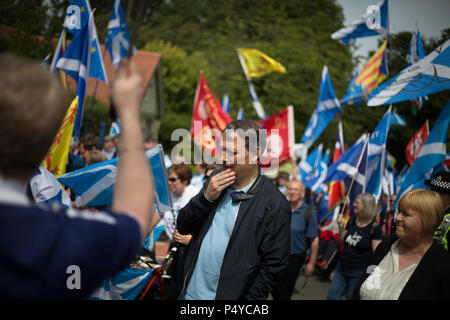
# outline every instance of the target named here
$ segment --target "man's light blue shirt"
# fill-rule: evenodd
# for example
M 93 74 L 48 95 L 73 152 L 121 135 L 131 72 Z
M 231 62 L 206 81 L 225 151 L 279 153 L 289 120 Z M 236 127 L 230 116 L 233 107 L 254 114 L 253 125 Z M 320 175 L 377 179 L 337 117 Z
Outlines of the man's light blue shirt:
M 233 204 L 231 195 L 236 192 L 247 192 L 256 180 L 256 178 L 247 186 L 239 191 L 231 187 L 227 188 L 224 196 L 217 208 L 211 225 L 202 242 L 197 262 L 185 294 L 185 300 L 214 300 L 223 259 L 235 223 L 239 208 L 240 202 Z

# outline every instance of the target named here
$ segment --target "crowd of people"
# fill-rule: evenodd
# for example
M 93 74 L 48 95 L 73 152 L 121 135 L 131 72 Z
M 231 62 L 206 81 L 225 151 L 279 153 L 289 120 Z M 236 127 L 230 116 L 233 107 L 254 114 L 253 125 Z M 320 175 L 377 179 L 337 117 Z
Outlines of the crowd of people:
M 96 135 L 88 134 L 70 147 L 67 172 L 114 158 L 119 157 L 112 206 L 97 208 L 76 208 L 74 197 L 57 183 L 53 190 L 39 190 L 37 179 L 52 179 L 51 174 L 39 166 L 55 136 L 68 101 L 66 94 L 57 79 L 48 71 L 31 61 L 10 55 L 0 55 L 0 117 L 5 125 L 0 128 L 0 137 L 9 148 L 3 150 L 0 159 L 0 298 L 5 299 L 85 298 L 107 278 L 112 276 L 131 263 L 148 235 L 161 219 L 165 221 L 165 234 L 177 251 L 172 277 L 176 280 L 176 297 L 182 300 L 237 299 L 261 299 L 288 300 L 292 298 L 297 279 L 302 271 L 308 276 L 332 270 L 331 282 L 326 299 L 450 299 L 450 259 L 448 253 L 448 233 L 450 221 L 450 173 L 440 172 L 426 182 L 430 190 L 419 189 L 408 192 L 399 199 L 396 212 L 396 195 L 382 196 L 378 204 L 372 194 L 361 193 L 350 206 L 344 206 L 335 220 L 320 221 L 318 213 L 322 198 L 311 193 L 295 173 L 280 172 L 276 178 L 270 179 L 262 173 L 257 162 L 266 145 L 266 136 L 257 135 L 256 146 L 250 147 L 248 132 L 263 129 L 256 121 L 234 120 L 224 128 L 231 133 L 223 136 L 223 165 L 196 164 L 194 175 L 191 164 L 167 164 L 168 183 L 172 198 L 173 210 L 165 212 L 155 210 L 153 198 L 154 186 L 145 151 L 156 144 L 152 139 L 143 136 L 139 121 L 139 90 L 141 79 L 132 61 L 124 61 L 120 66 L 113 81 L 111 95 L 121 123 L 121 135 L 107 136 L 102 143 Z M 68 267 L 76 265 L 82 270 L 80 289 L 69 288 L 66 281 Z M 60 200 L 61 206 L 35 205 L 50 199 Z

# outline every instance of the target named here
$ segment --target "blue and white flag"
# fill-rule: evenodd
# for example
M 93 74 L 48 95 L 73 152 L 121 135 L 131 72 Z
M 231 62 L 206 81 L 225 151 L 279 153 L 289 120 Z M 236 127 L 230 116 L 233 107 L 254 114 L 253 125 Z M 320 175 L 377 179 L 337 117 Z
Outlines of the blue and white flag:
M 327 66 L 324 66 L 321 78 L 318 102 L 315 110 L 307 126 L 301 141 L 308 148 L 314 143 L 328 125 L 341 110 L 341 106 L 338 99 L 336 97 L 333 86 L 329 77 Z
M 398 112 L 394 109 L 391 116 L 391 124 L 395 125 L 406 126 L 406 122 L 404 118 L 404 117 L 397 113 Z
M 115 68 L 117 69 L 121 60 L 126 57 L 130 46 L 130 36 L 125 16 L 120 0 L 115 0 L 113 8 L 107 28 L 105 45 L 109 52 L 111 57 L 111 60 Z M 136 54 L 137 51 L 134 45 L 132 54 Z
M 340 100 L 340 104 L 343 105 L 347 104 L 352 105 L 359 105 L 363 103 L 365 98 L 365 96 L 364 89 L 362 84 L 357 84 L 356 81 L 355 81 L 359 74 L 359 72 L 357 72 L 351 81 L 347 89 L 347 91 L 344 97 Z
M 381 184 L 384 173 L 386 154 L 386 144 L 387 138 L 391 125 L 391 106 L 384 115 L 371 135 L 369 141 L 368 147 L 366 181 L 366 192 L 372 194 L 378 202 L 381 197 Z
M 447 136 L 450 120 L 450 101 L 448 101 L 440 114 L 419 153 L 401 184 L 399 194 L 397 201 L 400 199 L 401 195 L 414 189 L 422 188 L 426 189 L 424 181 L 430 178 L 435 168 L 441 165 L 446 159 L 446 148 Z
M 366 148 L 367 135 L 363 134 L 338 160 L 329 166 L 327 170 L 322 172 L 319 177 L 315 179 L 314 183 L 312 185 L 311 189 L 317 188 L 323 184 L 334 181 L 351 181 L 353 177 L 357 174 L 360 163 L 361 154 Z M 364 181 L 362 176 L 356 176 L 355 181 L 360 184 Z M 364 167 L 364 173 L 365 171 L 365 165 Z M 365 177 L 364 180 L 365 183 Z
M 240 107 L 238 111 L 237 118 L 235 119 L 240 120 L 245 120 L 243 107 Z
M 259 118 L 261 119 L 265 119 L 266 117 L 264 110 L 261 103 L 260 102 L 252 84 L 250 80 L 248 80 L 248 84 L 252 102 L 255 109 Z
M 74 37 L 62 56 L 58 60 L 56 64 L 56 69 L 60 69 L 64 71 L 77 82 L 76 96 L 78 97 L 78 106 L 76 119 L 75 121 L 73 135 L 74 139 L 78 139 L 80 132 L 82 121 L 86 91 L 88 80 L 88 76 L 90 68 L 91 54 L 91 46 L 93 37 L 94 23 L 93 15 L 91 12 L 89 20 L 89 23 L 85 24 L 80 31 L 76 33 Z
M 153 229 L 150 234 L 144 241 L 143 247 L 152 252 L 154 252 L 155 245 L 165 228 L 166 224 L 165 220 L 161 219 L 158 223 Z
M 230 105 L 229 96 L 228 94 L 224 94 L 223 98 L 222 99 L 222 110 L 228 114 L 229 116 L 230 112 Z
M 421 38 L 419 30 L 417 30 L 417 31 L 413 33 L 408 49 L 406 58 L 406 62 L 405 67 L 407 68 L 421 59 L 425 57 L 425 52 Z
M 127 267 L 116 275 L 103 281 L 102 285 L 92 293 L 89 299 L 92 300 L 135 300 L 148 282 L 153 270 L 141 269 Z
M 313 150 L 307 157 L 306 160 L 300 162 L 298 166 L 299 171 L 302 182 L 317 177 L 317 171 L 319 167 L 319 164 L 322 158 L 322 153 L 323 145 L 321 144 Z
M 51 70 L 54 70 L 58 61 L 61 57 L 60 53 L 61 51 L 62 40 L 66 31 L 66 30 L 75 37 L 89 22 L 89 17 L 92 11 L 90 5 L 89 0 L 71 0 L 70 4 L 67 9 L 65 19 L 63 26 L 64 28 L 57 46 L 52 63 Z M 89 76 L 91 77 L 108 83 L 106 71 L 104 65 L 100 48 L 100 45 L 96 29 L 95 22 L 93 22 L 92 29 L 91 63 L 89 71 Z
M 84 206 L 94 207 L 111 205 L 113 201 L 113 191 L 117 173 L 117 163 L 118 159 L 116 158 L 103 162 L 98 163 L 66 174 L 58 178 L 60 182 L 69 187 L 76 196 L 76 203 L 77 207 Z M 171 211 L 172 206 L 172 202 L 168 185 L 168 181 L 166 169 L 164 164 L 163 151 L 161 145 L 158 145 L 146 151 L 146 155 L 149 161 L 153 175 L 155 187 L 155 202 L 159 212 Z
M 363 149 L 359 157 L 358 161 L 356 165 L 357 171 L 354 177 L 347 176 L 344 180 L 344 184 L 347 191 L 347 201 L 349 205 L 350 210 L 353 214 L 354 209 L 353 204 L 356 199 L 358 195 L 367 192 L 365 189 L 366 181 L 367 175 L 366 177 L 368 154 L 368 138 L 364 143 Z
M 331 35 L 332 39 L 336 39 L 340 40 L 347 45 L 352 44 L 356 38 L 374 36 L 385 34 L 388 32 L 388 0 L 378 2 L 376 5 L 370 5 L 361 17 L 351 23 L 351 25 L 337 31 Z
M 36 203 L 46 203 L 50 204 L 55 202 L 63 207 L 68 208 L 72 208 L 71 200 L 68 194 L 61 185 L 56 178 L 52 173 L 42 166 L 39 166 L 38 170 L 32 177 L 29 182 L 31 192 L 34 199 Z
M 311 189 L 314 193 L 318 194 L 326 189 L 326 185 L 322 184 L 323 185 L 319 185 L 315 184 L 315 183 L 320 175 L 325 174 L 325 176 L 328 168 L 328 159 L 330 150 L 328 148 L 325 153 L 321 159 L 316 170 L 314 171 L 312 175 L 308 176 L 304 182 L 305 186 Z
M 450 39 L 449 39 L 424 58 L 415 63 L 409 67 L 403 70 L 393 78 L 385 82 L 379 86 L 369 95 L 367 105 L 370 106 L 376 106 L 410 100 L 428 95 L 434 93 L 450 89 Z
M 111 126 L 109 133 L 109 137 L 114 137 L 116 135 L 120 134 L 120 125 L 119 118 L 118 120 L 112 123 Z

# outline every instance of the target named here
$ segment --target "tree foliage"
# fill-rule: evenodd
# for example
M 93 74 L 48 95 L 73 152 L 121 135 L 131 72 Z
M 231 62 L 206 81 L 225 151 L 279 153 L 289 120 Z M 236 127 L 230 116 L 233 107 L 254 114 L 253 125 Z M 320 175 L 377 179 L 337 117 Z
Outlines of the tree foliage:
M 251 80 L 267 115 L 275 114 L 289 105 L 294 105 L 295 129 L 295 139 L 299 141 L 317 103 L 322 67 L 327 65 L 337 97 L 342 98 L 352 77 L 353 70 L 360 58 L 352 56 L 352 47 L 348 47 L 330 37 L 333 32 L 343 27 L 344 17 L 342 9 L 335 0 L 266 0 L 262 1 L 250 0 L 157 0 L 146 2 L 138 33 L 137 48 L 162 53 L 165 115 L 161 128 L 159 138 L 168 151 L 173 144 L 170 140 L 171 132 L 177 128 L 190 128 L 193 103 L 199 73 L 202 69 L 206 80 L 219 101 L 226 92 L 230 96 L 231 117 L 235 118 L 239 108 L 243 106 L 246 119 L 258 119 L 252 104 L 246 81 L 235 48 L 246 47 L 259 49 L 285 66 L 287 70 L 286 74 L 273 73 Z M 41 60 L 52 51 L 61 31 L 68 0 L 17 0 L 0 2 L 0 23 L 20 30 L 8 39 L 0 39 L 0 52 L 9 51 Z M 393 105 L 407 120 L 407 127 L 392 126 L 388 139 L 387 148 L 397 159 L 399 168 L 404 162 L 404 149 L 415 131 L 429 118 L 431 127 L 450 95 L 449 91 L 431 95 L 425 105 L 415 118 L 411 113 L 411 102 L 404 102 Z M 348 148 L 364 131 L 372 132 L 388 106 L 371 108 L 345 105 L 342 112 L 345 140 Z M 390 77 L 394 76 L 404 68 L 406 52 L 411 36 L 409 31 L 390 35 Z M 91 0 L 91 7 L 96 8 L 95 19 L 100 42 L 104 42 L 107 24 L 114 0 Z M 333 150 L 336 137 L 338 118 L 329 125 L 312 148 L 319 143 L 324 143 L 325 147 Z M 140 0 L 122 1 L 131 31 L 134 26 Z M 427 54 L 450 37 L 450 29 L 443 30 L 440 37 L 423 39 Z M 105 107 L 95 104 L 94 109 L 95 116 L 90 121 L 90 127 L 97 128 Z

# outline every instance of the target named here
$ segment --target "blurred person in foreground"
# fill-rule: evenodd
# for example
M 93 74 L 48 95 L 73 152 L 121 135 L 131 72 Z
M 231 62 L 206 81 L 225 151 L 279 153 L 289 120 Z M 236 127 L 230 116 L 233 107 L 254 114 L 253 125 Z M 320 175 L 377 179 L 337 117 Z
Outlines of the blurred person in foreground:
M 398 213 L 396 217 L 396 235 L 382 242 L 378 247 L 369 263 L 367 269 L 356 286 L 352 299 L 391 300 L 425 300 L 450 299 L 450 257 L 441 245 L 432 239 L 434 232 L 441 221 L 444 208 L 442 201 L 436 192 L 419 189 L 415 189 L 402 196 L 398 204 Z
M 133 260 L 140 247 L 143 235 L 148 226 L 153 200 L 153 183 L 149 165 L 144 153 L 143 140 L 139 122 L 139 107 L 141 79 L 134 62 L 122 63 L 112 84 L 112 97 L 123 126 L 120 146 L 121 152 L 114 192 L 113 211 L 92 213 L 71 208 L 37 206 L 30 202 L 25 194 L 26 183 L 47 153 L 63 120 L 69 101 L 63 88 L 53 73 L 44 69 L 36 62 L 7 54 L 0 57 L 0 120 L 3 124 L 0 128 L 0 143 L 9 148 L 3 148 L 0 154 L 0 299 L 78 299 L 86 297 L 95 289 L 99 287 L 104 279 L 115 275 Z
M 179 213 L 177 223 L 179 234 L 193 234 L 186 258 L 184 284 L 180 298 L 188 300 L 205 300 L 267 299 L 269 293 L 281 280 L 281 275 L 288 263 L 290 240 L 290 208 L 289 203 L 280 191 L 260 171 L 257 161 L 265 149 L 266 141 L 266 133 L 257 122 L 246 120 L 236 120 L 229 123 L 222 133 L 222 152 L 224 168 L 213 173 L 205 183 L 202 189 Z

